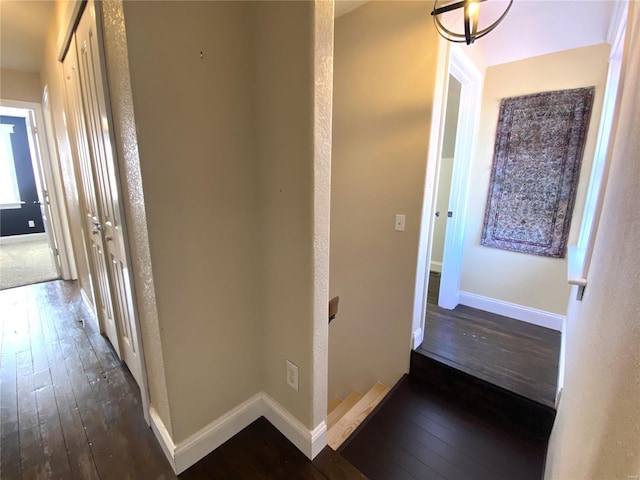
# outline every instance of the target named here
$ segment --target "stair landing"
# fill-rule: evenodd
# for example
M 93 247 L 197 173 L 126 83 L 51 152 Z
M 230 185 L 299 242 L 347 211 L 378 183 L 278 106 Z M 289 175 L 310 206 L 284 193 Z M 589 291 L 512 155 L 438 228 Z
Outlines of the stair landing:
M 509 425 L 498 425 L 491 419 L 453 396 L 433 390 L 430 386 L 406 375 L 386 399 L 384 403 L 359 431 L 339 450 L 342 456 L 371 480 L 431 479 L 462 480 L 480 479 L 503 480 L 539 480 L 542 476 L 546 446 L 546 441 Z

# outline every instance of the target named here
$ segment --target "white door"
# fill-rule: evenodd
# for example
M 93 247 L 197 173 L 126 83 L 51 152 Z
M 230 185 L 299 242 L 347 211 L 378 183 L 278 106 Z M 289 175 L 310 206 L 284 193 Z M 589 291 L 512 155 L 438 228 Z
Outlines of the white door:
M 111 300 L 116 324 L 120 354 L 139 384 L 142 382 L 142 362 L 137 348 L 133 299 L 126 252 L 126 239 L 121 208 L 116 157 L 110 129 L 110 117 L 105 89 L 106 77 L 103 72 L 95 15 L 95 7 L 93 2 L 89 2 L 76 29 L 76 46 L 85 120 L 87 127 L 89 151 L 93 168 L 97 207 L 97 215 L 96 222 L 99 233 L 94 236 L 101 238 L 105 264 L 110 282 Z
M 33 110 L 26 110 L 26 115 L 27 127 L 29 132 L 29 141 L 32 157 L 32 161 L 38 194 L 40 209 L 48 244 L 50 255 L 56 270 L 56 273 L 59 278 L 61 271 L 61 263 L 58 251 L 58 247 L 52 223 L 52 209 L 48 186 L 44 172 L 42 156 L 39 147 L 39 133 L 36 127 L 35 114 Z
M 78 179 L 83 217 L 83 225 L 87 254 L 91 272 L 91 280 L 96 310 L 101 330 L 108 337 L 117 353 L 121 356 L 119 341 L 113 307 L 110 282 L 108 277 L 107 262 L 100 219 L 101 215 L 97 192 L 94 170 L 91 159 L 88 137 L 81 94 L 78 64 L 75 46 L 73 42 L 63 62 L 63 66 L 68 106 L 68 130 L 74 144 L 77 157 Z

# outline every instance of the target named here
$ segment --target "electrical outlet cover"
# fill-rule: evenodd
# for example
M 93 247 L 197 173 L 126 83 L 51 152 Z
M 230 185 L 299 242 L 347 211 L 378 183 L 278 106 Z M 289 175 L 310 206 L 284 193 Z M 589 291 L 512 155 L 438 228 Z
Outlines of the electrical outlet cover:
M 286 360 L 286 379 L 287 383 L 290 387 L 296 391 L 299 391 L 298 371 L 298 367 L 294 364 L 288 360 Z

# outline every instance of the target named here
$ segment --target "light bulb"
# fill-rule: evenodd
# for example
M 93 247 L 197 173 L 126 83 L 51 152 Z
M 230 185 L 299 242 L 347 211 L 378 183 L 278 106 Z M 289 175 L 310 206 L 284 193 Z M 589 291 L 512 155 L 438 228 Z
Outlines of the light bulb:
M 468 13 L 469 17 L 476 17 L 479 11 L 479 6 L 477 2 L 473 1 L 468 3 Z

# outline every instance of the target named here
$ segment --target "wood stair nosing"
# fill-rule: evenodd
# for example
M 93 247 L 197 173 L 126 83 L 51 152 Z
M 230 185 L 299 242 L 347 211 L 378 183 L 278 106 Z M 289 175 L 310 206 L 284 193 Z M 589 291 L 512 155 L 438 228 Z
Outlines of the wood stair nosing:
M 339 404 L 330 412 L 327 418 L 327 430 L 329 430 L 365 395 L 358 391 L 355 391 L 350 394 Z
M 336 451 L 375 408 L 382 400 L 390 390 L 387 386 L 380 383 L 377 383 L 351 408 L 343 415 L 328 429 L 327 436 L 327 444 Z

